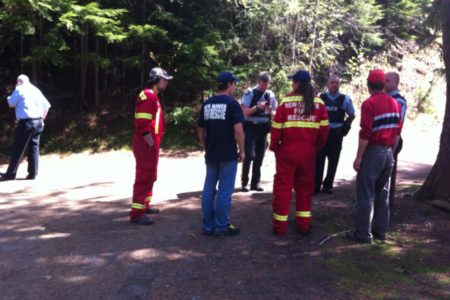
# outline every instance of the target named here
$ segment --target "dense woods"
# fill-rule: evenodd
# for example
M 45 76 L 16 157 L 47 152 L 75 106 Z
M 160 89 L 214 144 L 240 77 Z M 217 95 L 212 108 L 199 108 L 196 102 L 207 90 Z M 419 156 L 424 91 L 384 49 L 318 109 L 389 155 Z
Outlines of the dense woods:
M 143 85 L 150 67 L 160 65 L 175 75 L 173 86 L 165 97 L 173 104 L 189 104 L 201 99 L 204 93 L 211 89 L 213 76 L 222 69 L 231 69 L 244 78 L 249 78 L 262 68 L 272 71 L 279 89 L 282 89 L 286 73 L 298 67 L 310 69 L 315 76 L 318 84 L 322 83 L 325 75 L 331 71 L 340 73 L 350 79 L 358 72 L 358 59 L 386 54 L 394 59 L 403 42 L 419 38 L 425 31 L 426 10 L 430 9 L 432 1 L 342 0 L 326 1 L 320 0 L 298 1 L 292 0 L 262 1 L 200 0 L 196 1 L 104 0 L 94 2 L 53 0 L 35 1 L 2 0 L 0 6 L 0 34 L 2 41 L 0 48 L 0 83 L 3 88 L 13 83 L 18 73 L 25 72 L 48 94 L 54 106 L 80 114 L 98 111 L 106 104 L 128 102 Z

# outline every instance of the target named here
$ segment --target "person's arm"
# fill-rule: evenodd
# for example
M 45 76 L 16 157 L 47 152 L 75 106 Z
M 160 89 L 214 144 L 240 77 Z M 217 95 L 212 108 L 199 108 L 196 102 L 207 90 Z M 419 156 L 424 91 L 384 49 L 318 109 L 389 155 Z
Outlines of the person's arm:
M 322 149 L 326 144 L 327 142 L 329 131 L 329 124 L 327 112 L 325 105 L 320 104 L 320 124 L 318 138 L 317 136 L 316 149 L 318 150 Z
M 344 130 L 343 135 L 346 136 L 349 132 L 351 128 L 351 126 L 355 118 L 355 111 L 351 98 L 348 96 L 346 96 L 345 105 L 344 104 L 344 109 L 347 115 L 347 117 L 344 124 Z
M 369 141 L 361 138 L 359 138 L 359 142 L 358 147 L 357 154 L 354 162 L 353 165 L 354 170 L 358 172 L 360 170 L 361 160 L 362 162 L 362 157 L 366 149 Z
M 273 121 L 271 125 L 270 134 L 270 142 L 269 149 L 274 152 L 276 153 L 278 151 L 281 141 L 283 132 L 284 116 L 285 112 L 284 105 L 280 105 L 276 111 Z
M 14 90 L 12 94 L 7 99 L 8 104 L 10 108 L 15 108 L 17 105 L 21 97 L 19 93 L 16 88 L 16 90 Z
M 234 125 L 234 136 L 239 149 L 239 155 L 240 161 L 243 161 L 245 158 L 245 154 L 244 141 L 245 137 L 243 128 L 242 123 L 238 123 Z
M 197 129 L 197 131 L 198 139 L 203 148 L 207 147 L 206 146 L 206 144 L 205 129 L 202 127 L 198 126 Z

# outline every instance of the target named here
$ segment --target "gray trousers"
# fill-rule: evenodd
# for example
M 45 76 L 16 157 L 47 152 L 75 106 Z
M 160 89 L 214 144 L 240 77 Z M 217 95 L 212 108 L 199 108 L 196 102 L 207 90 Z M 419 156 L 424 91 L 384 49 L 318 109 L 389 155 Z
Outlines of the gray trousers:
M 358 238 L 368 241 L 373 239 L 372 235 L 372 231 L 380 235 L 384 235 L 387 233 L 389 224 L 389 178 L 391 174 L 393 163 L 392 147 L 375 145 L 367 147 L 363 156 L 360 169 L 357 175 L 357 198 L 355 204 L 355 234 Z

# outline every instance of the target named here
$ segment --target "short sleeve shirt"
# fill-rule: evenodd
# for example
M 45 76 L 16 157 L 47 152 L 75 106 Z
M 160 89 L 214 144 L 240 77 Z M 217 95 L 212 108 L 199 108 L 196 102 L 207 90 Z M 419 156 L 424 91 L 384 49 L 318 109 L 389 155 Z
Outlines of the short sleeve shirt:
M 16 118 L 20 120 L 21 119 L 34 118 L 39 118 L 44 116 L 44 112 L 48 110 L 51 106 L 48 101 L 39 89 L 31 85 L 26 85 L 28 86 L 19 87 L 15 89 L 11 96 L 9 96 L 7 101 L 10 106 L 15 107 Z
M 230 162 L 238 159 L 238 155 L 234 132 L 234 125 L 244 122 L 244 116 L 241 108 L 238 102 L 232 97 L 224 95 L 213 96 L 203 103 L 197 123 L 198 126 L 204 128 L 206 133 L 206 141 L 205 158 L 207 162 Z

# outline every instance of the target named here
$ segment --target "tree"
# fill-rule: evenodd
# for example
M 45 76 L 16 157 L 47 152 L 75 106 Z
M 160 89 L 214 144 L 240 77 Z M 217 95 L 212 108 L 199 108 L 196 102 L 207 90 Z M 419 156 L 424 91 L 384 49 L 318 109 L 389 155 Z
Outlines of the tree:
M 444 117 L 443 128 L 440 140 L 440 146 L 436 161 L 431 171 L 423 185 L 415 196 L 421 199 L 433 199 L 450 201 L 450 126 L 450 0 L 437 0 L 435 3 L 441 16 L 442 34 L 442 41 L 443 57 L 445 65 L 445 72 L 447 83 L 447 92 L 446 109 Z

